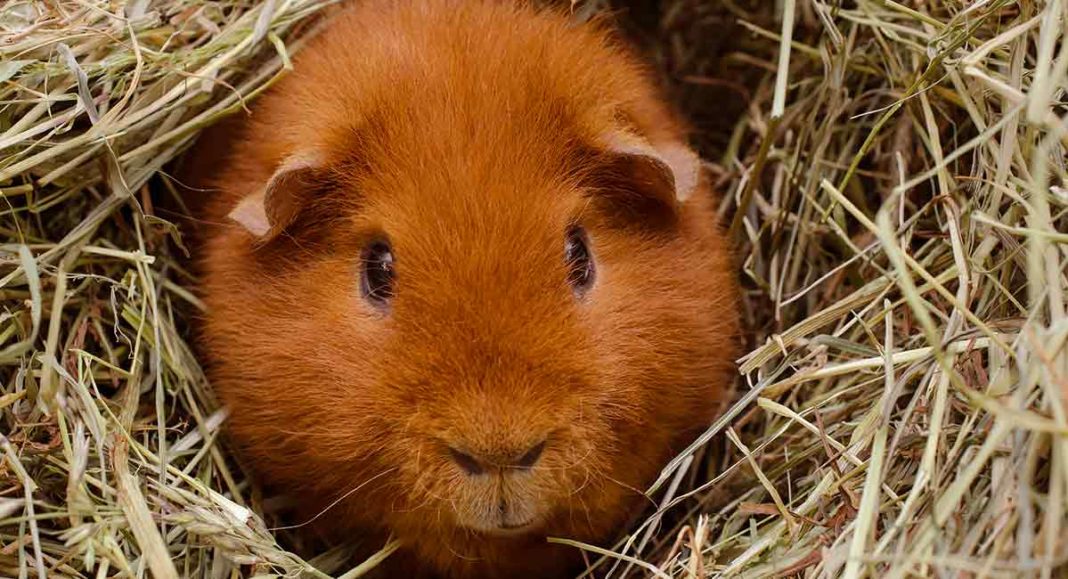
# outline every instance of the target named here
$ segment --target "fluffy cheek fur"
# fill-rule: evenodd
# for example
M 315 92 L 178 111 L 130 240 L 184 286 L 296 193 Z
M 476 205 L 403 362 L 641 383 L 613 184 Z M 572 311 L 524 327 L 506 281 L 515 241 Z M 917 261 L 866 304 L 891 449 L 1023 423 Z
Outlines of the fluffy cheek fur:
M 372 356 L 378 337 L 367 322 L 371 313 L 359 315 L 355 259 L 343 258 L 305 263 L 289 268 L 262 269 L 259 261 L 279 258 L 271 255 L 257 256 L 248 253 L 239 258 L 225 255 L 233 251 L 224 238 L 210 246 L 205 290 L 212 304 L 212 315 L 206 319 L 204 336 L 211 351 L 227 353 L 212 359 L 212 374 L 218 392 L 228 406 L 239 410 L 230 417 L 231 430 L 244 455 L 273 483 L 312 489 L 310 508 L 316 508 L 358 485 L 382 474 L 379 456 L 388 450 L 388 424 L 382 420 L 383 409 L 364 381 L 353 377 L 375 376 L 380 370 Z M 241 235 L 236 230 L 225 235 Z

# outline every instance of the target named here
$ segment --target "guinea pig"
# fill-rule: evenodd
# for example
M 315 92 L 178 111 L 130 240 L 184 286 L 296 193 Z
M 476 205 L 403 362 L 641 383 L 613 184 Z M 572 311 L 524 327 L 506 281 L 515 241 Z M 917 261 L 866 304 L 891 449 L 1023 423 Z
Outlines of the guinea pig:
M 366 0 L 343 9 L 295 59 L 294 70 L 254 103 L 226 155 L 215 160 L 203 261 L 204 335 L 210 379 L 230 413 L 229 432 L 239 456 L 265 484 L 288 492 L 338 540 L 398 539 L 403 547 L 384 563 L 390 576 L 479 577 L 558 577 L 575 570 L 580 551 L 546 541 L 552 536 L 605 545 L 649 502 L 642 493 L 662 466 L 711 422 L 730 390 L 738 326 L 736 281 L 728 243 L 717 222 L 714 196 L 679 122 L 643 66 L 601 22 L 577 24 L 559 11 L 490 0 Z

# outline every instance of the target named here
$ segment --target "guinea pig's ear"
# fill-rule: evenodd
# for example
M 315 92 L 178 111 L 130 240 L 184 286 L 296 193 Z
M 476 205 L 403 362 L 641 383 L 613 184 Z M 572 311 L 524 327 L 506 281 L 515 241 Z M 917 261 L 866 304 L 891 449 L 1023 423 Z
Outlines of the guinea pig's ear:
M 312 192 L 322 187 L 324 183 L 324 164 L 320 154 L 313 152 L 294 153 L 284 161 L 266 183 L 241 199 L 228 216 L 256 237 L 258 243 L 265 243 L 273 239 L 295 220 Z
M 600 188 L 603 194 L 620 198 L 622 202 L 634 205 L 635 210 L 648 211 L 656 206 L 673 214 L 678 205 L 686 201 L 697 187 L 700 169 L 700 159 L 686 144 L 676 141 L 652 142 L 637 134 L 627 131 L 615 131 L 602 136 L 603 153 L 601 164 L 606 170 L 600 172 L 602 181 L 608 180 Z

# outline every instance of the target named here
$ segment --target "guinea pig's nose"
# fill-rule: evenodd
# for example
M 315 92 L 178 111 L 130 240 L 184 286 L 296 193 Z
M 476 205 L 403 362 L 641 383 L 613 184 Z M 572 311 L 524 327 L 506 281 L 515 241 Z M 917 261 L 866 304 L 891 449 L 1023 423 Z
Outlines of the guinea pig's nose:
M 510 452 L 494 452 L 479 454 L 473 454 L 459 450 L 454 447 L 448 447 L 450 457 L 462 470 L 471 475 L 480 475 L 486 472 L 487 467 L 493 467 L 505 469 L 515 469 L 526 470 L 532 468 L 539 460 L 547 444 L 544 440 L 520 453 Z
M 528 469 L 534 466 L 540 458 L 545 447 L 545 440 L 528 449 L 515 463 L 516 468 Z
M 485 471 L 481 463 L 475 457 L 449 446 L 449 453 L 454 462 L 462 468 L 466 472 L 471 475 L 479 475 L 484 473 Z

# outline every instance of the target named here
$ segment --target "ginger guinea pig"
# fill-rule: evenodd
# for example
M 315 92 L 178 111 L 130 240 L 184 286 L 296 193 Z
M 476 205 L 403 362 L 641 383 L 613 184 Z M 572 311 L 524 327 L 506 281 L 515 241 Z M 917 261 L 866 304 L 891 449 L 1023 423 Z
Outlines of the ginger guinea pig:
M 738 324 L 735 278 L 726 240 L 717 226 L 712 194 L 677 121 L 658 95 L 645 69 L 598 24 L 576 25 L 559 13 L 492 1 L 363 1 L 341 13 L 295 60 L 295 70 L 255 103 L 227 158 L 217 164 L 203 270 L 209 376 L 231 413 L 228 427 L 241 455 L 264 482 L 290 492 L 310 515 L 338 501 L 319 518 L 340 540 L 397 537 L 404 547 L 385 563 L 394 576 L 483 577 L 555 577 L 574 570 L 578 550 L 545 542 L 549 535 L 605 544 L 646 504 L 641 493 L 663 465 L 713 419 L 730 385 Z

